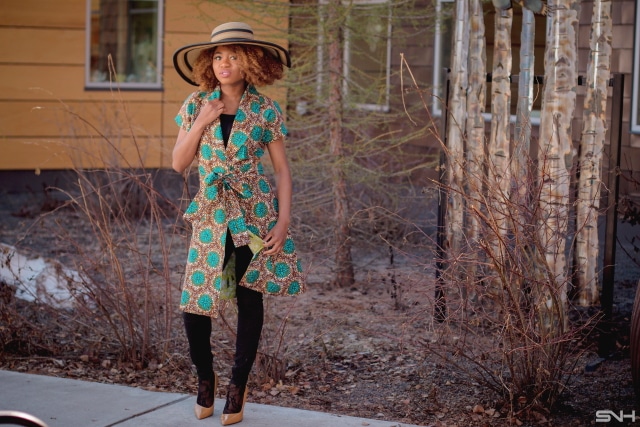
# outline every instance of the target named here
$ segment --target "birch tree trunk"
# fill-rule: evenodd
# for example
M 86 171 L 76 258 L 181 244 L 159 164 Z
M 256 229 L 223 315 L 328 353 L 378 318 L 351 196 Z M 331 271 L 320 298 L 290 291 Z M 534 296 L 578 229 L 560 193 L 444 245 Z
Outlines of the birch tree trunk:
M 532 226 L 530 205 L 532 200 L 531 185 L 533 181 L 530 168 L 531 163 L 530 150 L 531 128 L 531 116 L 534 94 L 534 60 L 535 20 L 533 12 L 523 7 L 522 12 L 522 25 L 520 39 L 520 58 L 518 88 L 518 98 L 514 136 L 512 146 L 512 162 L 511 167 L 512 181 L 512 191 L 510 195 L 512 206 L 510 218 L 514 241 L 516 246 L 522 249 L 523 254 L 521 260 L 523 267 L 531 271 L 535 248 L 531 241 Z M 529 280 L 525 277 L 515 276 L 511 287 L 512 291 L 512 298 L 516 301 L 520 301 L 521 291 L 524 282 Z
M 484 18 L 481 0 L 470 0 L 470 22 L 469 65 L 469 81 L 467 95 L 467 119 L 466 123 L 467 135 L 466 190 L 468 197 L 466 202 L 473 205 L 477 209 L 481 208 L 476 201 L 481 200 L 483 190 L 482 185 L 485 181 L 484 176 L 485 152 L 485 126 L 483 114 L 485 110 L 486 82 L 486 47 Z M 475 215 L 468 215 L 466 228 L 468 240 L 472 248 L 479 247 L 478 243 L 480 238 L 479 225 L 479 218 Z M 470 252 L 469 257 L 469 264 L 467 269 L 468 277 L 475 282 L 478 259 L 478 252 Z M 469 295 L 472 299 L 475 295 Z
M 575 107 L 577 79 L 576 66 L 577 42 L 578 0 L 551 0 L 548 4 L 549 22 L 545 54 L 545 79 L 539 141 L 540 147 L 538 158 L 539 163 L 540 201 L 541 216 L 539 223 L 541 247 L 546 259 L 548 286 L 539 290 L 537 303 L 542 328 L 560 333 L 566 328 L 567 279 L 566 262 L 566 238 L 571 171 L 574 153 L 571 138 L 571 123 Z
M 576 219 L 577 223 L 576 252 L 576 285 L 578 290 L 577 303 L 583 307 L 598 303 L 598 265 L 599 243 L 597 222 L 602 180 L 601 169 L 606 129 L 607 86 L 610 75 L 611 44 L 612 38 L 611 0 L 595 0 L 593 4 L 593 13 L 590 40 L 590 55 L 587 72 L 587 92 L 584 100 L 583 127 L 580 146 L 578 194 Z
M 520 67 L 518 86 L 518 103 L 517 107 L 513 149 L 513 182 L 515 182 L 515 202 L 517 206 L 526 206 L 529 199 L 529 164 L 531 129 L 531 115 L 534 97 L 534 66 L 535 62 L 534 51 L 535 29 L 535 18 L 533 12 L 523 7 L 520 55 Z M 524 218 L 519 218 L 519 223 L 524 224 Z
M 505 269 L 505 241 L 508 230 L 508 205 L 510 190 L 510 109 L 511 100 L 510 77 L 512 68 L 511 32 L 513 20 L 513 8 L 506 9 L 496 9 L 492 80 L 491 111 L 492 115 L 491 132 L 489 143 L 488 192 L 487 196 L 491 210 L 489 216 L 492 220 L 493 233 L 486 238 L 491 241 L 493 259 L 497 269 Z
M 464 237 L 463 232 L 464 205 L 463 190 L 464 150 L 466 111 L 466 101 L 468 82 L 467 57 L 469 42 L 469 27 L 468 23 L 469 7 L 469 0 L 456 0 L 453 48 L 451 64 L 451 92 L 449 106 L 450 119 L 448 123 L 447 136 L 447 172 L 448 196 L 446 214 L 447 254 L 449 259 L 456 259 L 460 254 Z M 460 266 L 450 261 L 449 266 L 450 278 L 457 278 L 460 273 Z
M 340 14 L 341 0 L 330 0 L 328 7 L 328 26 L 335 31 L 328 32 L 329 80 L 329 91 L 328 120 L 330 153 L 331 157 L 332 189 L 334 204 L 334 213 L 335 223 L 334 234 L 336 247 L 335 260 L 336 268 L 335 285 L 344 287 L 354 283 L 354 271 L 351 252 L 351 245 L 349 221 L 349 207 L 347 194 L 345 173 L 343 169 L 342 123 L 343 117 L 342 81 L 343 59 L 343 52 L 341 36 Z

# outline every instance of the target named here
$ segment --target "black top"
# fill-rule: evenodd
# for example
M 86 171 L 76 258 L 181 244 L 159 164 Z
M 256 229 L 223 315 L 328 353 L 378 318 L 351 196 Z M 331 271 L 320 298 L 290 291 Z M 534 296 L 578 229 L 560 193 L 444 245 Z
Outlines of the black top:
M 224 114 L 220 114 L 220 121 L 223 138 L 225 149 L 227 146 L 228 140 L 231 132 L 232 126 L 236 115 Z

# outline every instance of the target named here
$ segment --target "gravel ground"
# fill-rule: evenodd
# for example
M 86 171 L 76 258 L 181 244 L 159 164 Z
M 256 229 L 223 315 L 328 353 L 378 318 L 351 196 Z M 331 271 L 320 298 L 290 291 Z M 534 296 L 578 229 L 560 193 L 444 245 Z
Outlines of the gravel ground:
M 311 270 L 309 291 L 297 299 L 270 299 L 263 343 L 264 356 L 254 371 L 250 401 L 429 426 L 447 427 L 524 425 L 565 426 L 595 425 L 595 411 L 600 408 L 628 412 L 638 408 L 630 375 L 629 342 L 629 322 L 640 269 L 630 256 L 636 253 L 634 236 L 640 235 L 640 228 L 620 223 L 618 231 L 620 243 L 615 273 L 614 328 L 615 347 L 608 359 L 600 359 L 597 354 L 597 333 L 582 342 L 572 370 L 573 377 L 552 412 L 534 406 L 517 412 L 505 398 L 483 386 L 474 375 L 474 364 L 461 361 L 455 366 L 436 354 L 438 349 L 455 354 L 454 348 L 435 344 L 455 345 L 459 337 L 442 337 L 447 330 L 433 321 L 433 267 L 418 268 L 397 258 L 396 269 L 390 270 L 386 256 L 374 254 L 356 259 L 358 266 L 357 283 L 351 288 L 332 289 L 328 284 L 329 271 L 317 253 Z M 103 350 L 73 346 L 79 340 L 58 324 L 54 341 L 41 341 L 43 348 L 16 346 L 16 333 L 6 318 L 0 318 L 0 368 L 143 387 L 148 389 L 194 393 L 196 386 L 186 355 L 186 346 L 178 324 L 174 338 L 175 350 L 170 360 L 154 360 L 139 366 L 124 363 L 104 344 Z M 70 266 L 74 260 L 73 252 L 64 242 L 53 238 L 53 226 L 77 231 L 78 241 L 91 242 L 88 228 L 72 211 L 64 209 L 37 221 L 39 215 L 58 205 L 55 199 L 33 194 L 0 194 L 0 242 L 15 246 L 25 253 L 58 260 Z M 230 362 L 230 337 L 224 322 L 220 321 L 214 333 L 216 369 L 226 383 Z M 38 308 L 15 300 L 3 292 L 2 304 L 11 304 L 30 319 L 38 318 Z M 486 335 L 469 336 L 469 345 L 492 347 L 489 330 Z M 275 363 L 280 362 L 281 381 L 275 381 L 260 374 L 279 370 Z M 176 250 L 173 264 L 178 271 L 184 259 L 182 250 Z M 283 345 L 275 341 L 279 329 L 285 330 Z

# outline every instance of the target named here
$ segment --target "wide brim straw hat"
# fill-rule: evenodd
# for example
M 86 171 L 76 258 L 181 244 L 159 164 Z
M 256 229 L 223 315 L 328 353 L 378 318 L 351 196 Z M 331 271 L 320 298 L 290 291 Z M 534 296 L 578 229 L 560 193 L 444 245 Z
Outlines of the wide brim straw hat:
M 269 51 L 285 65 L 291 67 L 291 60 L 288 50 L 278 44 L 266 41 L 259 40 L 254 37 L 253 29 L 248 24 L 241 22 L 230 22 L 219 25 L 212 31 L 210 40 L 209 42 L 186 45 L 180 48 L 174 53 L 173 58 L 174 66 L 178 73 L 184 80 L 193 85 L 198 86 L 193 77 L 193 65 L 201 52 L 212 47 L 236 44 L 253 45 L 262 47 Z

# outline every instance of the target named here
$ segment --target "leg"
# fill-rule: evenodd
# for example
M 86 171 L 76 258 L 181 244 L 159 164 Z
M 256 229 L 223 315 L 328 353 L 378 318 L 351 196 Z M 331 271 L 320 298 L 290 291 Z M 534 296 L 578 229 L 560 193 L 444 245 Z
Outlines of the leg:
M 236 289 L 238 309 L 238 318 L 236 348 L 236 353 L 232 373 L 231 382 L 242 387 L 247 383 L 249 374 L 256 357 L 263 324 L 264 311 L 263 306 L 263 298 L 262 293 L 240 286 Z
M 236 294 L 238 313 L 236 347 L 236 353 L 234 361 L 234 366 L 232 370 L 231 383 L 235 384 L 241 387 L 247 384 L 248 377 L 256 356 L 261 333 L 263 325 L 264 314 L 262 293 L 237 285 Z M 247 245 L 236 249 L 236 276 L 239 282 L 245 273 L 253 256 Z
M 255 360 L 263 324 L 264 313 L 263 304 L 263 297 L 261 293 L 238 285 L 236 291 L 238 310 L 238 320 L 235 358 L 225 406 L 221 420 L 223 425 L 233 424 L 242 420 L 244 404 L 247 394 L 246 386 L 249 374 Z M 244 246 L 236 249 L 236 276 L 239 281 L 246 271 L 253 255 L 248 247 Z
M 196 367 L 198 378 L 198 392 L 195 409 L 196 417 L 200 419 L 213 415 L 213 406 L 216 389 L 216 378 L 213 370 L 212 363 L 213 359 L 210 342 L 211 328 L 211 317 L 184 312 L 183 319 L 186 333 L 189 344 L 189 350 L 191 359 Z
M 213 358 L 211 350 L 210 338 L 212 329 L 211 318 L 207 316 L 188 313 L 183 313 L 183 318 L 187 337 L 189 345 L 190 356 L 192 361 L 196 367 L 198 378 L 206 380 L 213 377 L 213 373 L 212 362 Z M 232 239 L 229 229 L 227 231 L 225 250 L 223 265 L 225 265 L 233 252 L 234 248 Z
M 196 367 L 197 374 L 199 379 L 209 379 L 213 377 L 213 369 L 212 365 L 213 357 L 211 350 L 210 338 L 212 329 L 211 318 L 207 316 L 189 313 L 184 312 L 183 319 L 189 347 L 190 358 Z

